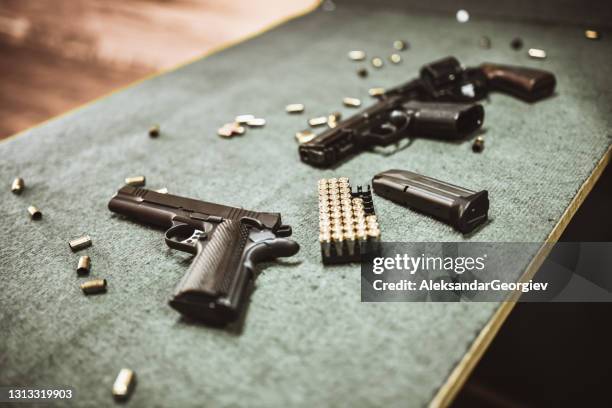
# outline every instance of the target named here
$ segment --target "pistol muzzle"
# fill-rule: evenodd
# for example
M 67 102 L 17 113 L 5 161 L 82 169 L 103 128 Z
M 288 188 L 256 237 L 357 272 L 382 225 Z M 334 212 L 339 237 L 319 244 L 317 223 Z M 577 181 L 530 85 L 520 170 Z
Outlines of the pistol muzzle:
M 421 136 L 448 139 L 459 139 L 477 130 L 482 126 L 484 119 L 484 108 L 479 104 L 437 103 L 411 101 L 403 104 L 403 108 L 411 118 L 411 133 L 416 136 Z

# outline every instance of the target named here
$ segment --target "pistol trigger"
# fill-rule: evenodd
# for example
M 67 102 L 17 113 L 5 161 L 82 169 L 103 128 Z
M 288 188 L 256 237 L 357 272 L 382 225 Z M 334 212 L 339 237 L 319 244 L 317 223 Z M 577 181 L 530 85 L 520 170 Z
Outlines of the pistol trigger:
M 261 221 L 257 219 L 250 217 L 242 217 L 240 220 L 241 223 L 247 226 L 253 227 L 262 230 L 265 228 Z
M 171 248 L 191 253 L 196 254 L 198 250 L 198 243 L 199 241 L 207 238 L 208 233 L 204 230 L 200 230 L 188 224 L 176 224 L 165 232 L 165 243 Z

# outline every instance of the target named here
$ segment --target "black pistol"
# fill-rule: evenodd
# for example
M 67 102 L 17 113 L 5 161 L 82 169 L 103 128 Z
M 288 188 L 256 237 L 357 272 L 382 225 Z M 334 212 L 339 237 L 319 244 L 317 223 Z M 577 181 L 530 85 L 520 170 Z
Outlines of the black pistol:
M 169 302 L 172 307 L 184 315 L 215 325 L 222 325 L 237 319 L 247 301 L 255 279 L 255 265 L 260 262 L 295 255 L 300 247 L 295 241 L 284 238 L 292 235 L 291 227 L 282 224 L 280 213 L 258 212 L 181 197 L 130 186 L 123 186 L 107 204 L 111 211 L 123 215 L 141 223 L 166 229 L 165 240 L 168 247 L 195 254 L 191 265 L 178 284 Z
M 418 78 L 382 93 L 377 103 L 330 128 L 299 147 L 300 160 L 315 167 L 330 167 L 364 150 L 377 146 L 387 146 L 410 136 L 425 136 L 452 139 L 462 138 L 480 128 L 484 119 L 484 108 L 475 102 L 484 98 L 492 91 L 503 91 L 531 103 L 549 96 L 555 91 L 556 79 L 552 73 L 538 69 L 490 64 L 484 64 L 475 68 L 463 68 L 455 57 L 448 57 L 422 67 Z
M 477 192 L 444 182 L 412 172 L 403 170 L 388 170 L 374 176 L 372 183 L 374 191 L 377 195 L 417 210 L 447 223 L 464 234 L 469 233 L 487 221 L 489 205 L 488 192 L 485 190 Z

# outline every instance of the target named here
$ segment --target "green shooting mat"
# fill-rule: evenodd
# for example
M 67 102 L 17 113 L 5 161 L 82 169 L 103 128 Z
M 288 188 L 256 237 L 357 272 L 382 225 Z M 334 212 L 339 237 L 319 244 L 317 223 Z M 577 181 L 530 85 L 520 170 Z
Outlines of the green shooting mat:
M 7 183 L 17 176 L 23 177 L 28 188 L 19 196 L 0 190 L 0 386 L 73 386 L 76 406 L 112 406 L 111 386 L 120 368 L 130 367 L 138 374 L 138 384 L 128 405 L 137 407 L 174 406 L 417 406 L 447 402 L 485 342 L 477 340 L 500 324 L 500 303 L 361 303 L 359 265 L 322 267 L 318 243 L 317 180 L 324 177 L 348 176 L 354 185 L 367 183 L 375 173 L 392 168 L 411 170 L 475 190 L 488 189 L 491 202 L 490 223 L 474 236 L 464 237 L 449 226 L 374 196 L 384 241 L 488 241 L 541 242 L 557 234 L 580 201 L 607 161 L 612 113 L 610 70 L 612 55 L 609 38 L 587 41 L 577 16 L 543 21 L 514 16 L 474 13 L 466 24 L 457 23 L 452 6 L 422 7 L 415 3 L 345 1 L 319 7 L 260 35 L 159 76 L 154 77 L 0 143 L 0 179 Z M 421 65 L 452 54 L 468 67 L 486 61 L 548 69 L 558 76 L 557 94 L 532 105 L 498 93 L 485 102 L 485 149 L 480 155 L 471 152 L 471 139 L 455 143 L 416 138 L 408 147 L 396 152 L 366 152 L 332 170 L 319 170 L 300 163 L 294 133 L 305 128 L 307 118 L 339 111 L 346 117 L 356 110 L 342 106 L 343 96 L 359 97 L 368 105 L 370 87 L 390 87 L 415 77 Z M 148 189 L 166 188 L 173 194 L 262 211 L 279 211 L 302 248 L 296 256 L 263 266 L 241 331 L 220 330 L 184 321 L 166 302 L 190 262 L 189 255 L 166 248 L 162 232 L 115 216 L 106 205 L 127 176 L 146 175 Z M 216 128 L 245 112 L 267 119 L 266 126 L 228 140 L 217 136 Z M 91 276 L 108 279 L 107 294 L 83 296 L 75 270 L 79 255 L 92 257 Z M 385 59 L 385 66 L 360 79 L 346 52 L 357 48 Z M 513 51 L 508 43 L 519 35 L 527 46 L 546 49 L 548 59 L 530 60 L 525 50 Z M 396 38 L 411 42 L 400 65 L 387 62 Z M 68 240 L 89 234 L 94 245 L 77 253 L 70 252 Z M 290 103 L 305 103 L 304 115 L 288 115 L 283 108 Z M 41 221 L 30 221 L 26 210 L 32 204 L 44 213 Z M 152 140 L 146 133 L 151 123 L 161 124 L 161 136 Z M 481 35 L 491 38 L 492 49 L 479 48 Z M 516 265 L 519 275 L 527 265 Z

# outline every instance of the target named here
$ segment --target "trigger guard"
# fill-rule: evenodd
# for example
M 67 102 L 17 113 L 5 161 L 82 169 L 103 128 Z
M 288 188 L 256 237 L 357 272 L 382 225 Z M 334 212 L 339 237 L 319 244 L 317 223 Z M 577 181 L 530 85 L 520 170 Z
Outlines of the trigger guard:
M 399 142 L 404 136 L 402 133 L 407 129 L 411 121 L 409 115 L 402 111 L 398 110 L 394 110 L 391 114 L 390 120 L 379 125 L 374 128 L 367 131 L 364 136 L 376 145 L 385 146 Z M 399 122 L 398 118 L 405 119 Z
M 208 232 L 206 226 L 205 226 L 204 230 L 200 230 L 188 224 L 176 224 L 166 231 L 165 236 L 165 242 L 170 248 L 194 254 L 198 253 L 198 241 L 202 240 L 207 238 Z M 176 239 L 179 237 L 184 239 Z

